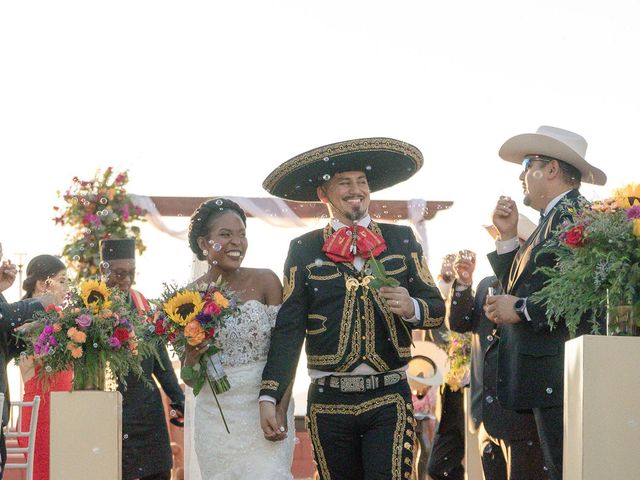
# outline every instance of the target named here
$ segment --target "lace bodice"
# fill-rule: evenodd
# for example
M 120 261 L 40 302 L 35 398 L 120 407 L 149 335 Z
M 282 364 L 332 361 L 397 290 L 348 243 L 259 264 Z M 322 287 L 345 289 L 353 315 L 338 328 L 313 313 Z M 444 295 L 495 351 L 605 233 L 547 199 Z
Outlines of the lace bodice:
M 266 360 L 270 343 L 271 330 L 275 325 L 276 316 L 280 306 L 273 306 L 265 305 L 256 300 L 250 300 L 239 306 L 240 313 L 236 316 L 228 318 L 225 322 L 225 326 L 221 328 L 216 338 L 216 342 L 221 351 L 221 362 L 227 366 L 237 366 Z

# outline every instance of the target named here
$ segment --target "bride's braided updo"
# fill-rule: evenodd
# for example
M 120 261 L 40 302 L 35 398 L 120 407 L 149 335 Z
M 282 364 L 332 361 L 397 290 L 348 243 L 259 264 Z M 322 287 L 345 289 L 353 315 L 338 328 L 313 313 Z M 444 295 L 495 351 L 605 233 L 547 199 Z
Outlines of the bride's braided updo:
M 190 219 L 189 229 L 188 233 L 189 245 L 192 251 L 199 260 L 207 260 L 198 244 L 198 238 L 203 237 L 207 237 L 212 220 L 228 212 L 232 212 L 238 215 L 246 227 L 246 216 L 244 210 L 236 203 L 230 199 L 222 198 L 213 198 L 204 202 L 195 210 Z

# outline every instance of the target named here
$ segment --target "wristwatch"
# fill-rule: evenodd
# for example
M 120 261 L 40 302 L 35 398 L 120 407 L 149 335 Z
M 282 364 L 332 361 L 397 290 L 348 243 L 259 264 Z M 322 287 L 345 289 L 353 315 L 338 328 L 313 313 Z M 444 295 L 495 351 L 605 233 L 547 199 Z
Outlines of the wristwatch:
M 526 297 L 524 298 L 519 298 L 514 304 L 514 309 L 518 315 L 520 319 L 524 322 L 529 321 L 529 320 L 525 314 L 526 306 L 526 302 L 527 298 Z

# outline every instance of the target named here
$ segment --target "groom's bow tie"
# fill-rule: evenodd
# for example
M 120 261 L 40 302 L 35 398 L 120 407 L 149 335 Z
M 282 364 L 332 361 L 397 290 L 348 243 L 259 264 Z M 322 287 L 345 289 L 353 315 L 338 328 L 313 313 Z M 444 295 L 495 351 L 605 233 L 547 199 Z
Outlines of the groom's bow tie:
M 345 226 L 339 229 L 327 238 L 322 248 L 327 257 L 336 262 L 353 262 L 355 255 L 367 259 L 372 253 L 374 257 L 386 250 L 386 244 L 382 236 L 362 226 L 350 227 Z

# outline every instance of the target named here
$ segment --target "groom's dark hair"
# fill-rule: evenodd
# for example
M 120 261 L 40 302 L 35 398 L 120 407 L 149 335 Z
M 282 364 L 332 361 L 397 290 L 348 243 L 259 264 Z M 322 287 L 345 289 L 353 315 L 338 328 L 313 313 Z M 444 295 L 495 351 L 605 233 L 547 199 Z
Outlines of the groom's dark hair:
M 243 209 L 236 203 L 230 199 L 222 198 L 213 198 L 204 202 L 195 210 L 190 219 L 188 236 L 190 248 L 200 261 L 208 259 L 203 253 L 198 244 L 198 238 L 207 236 L 212 222 L 216 218 L 225 213 L 232 212 L 238 215 L 246 227 L 246 215 Z

